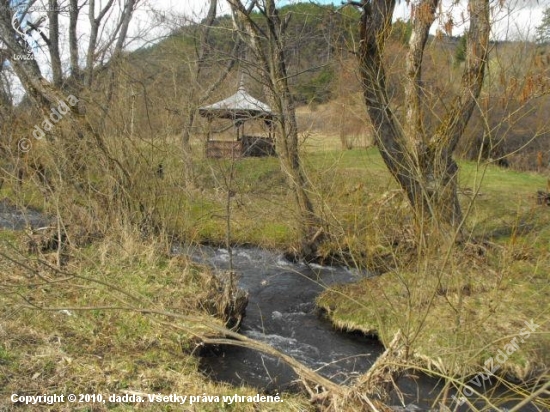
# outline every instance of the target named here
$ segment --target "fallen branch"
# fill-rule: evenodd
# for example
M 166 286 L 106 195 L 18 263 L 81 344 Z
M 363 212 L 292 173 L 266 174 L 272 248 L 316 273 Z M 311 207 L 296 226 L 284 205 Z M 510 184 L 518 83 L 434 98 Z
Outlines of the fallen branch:
M 301 377 L 321 387 L 332 394 L 344 395 L 345 391 L 342 387 L 323 377 L 314 371 L 293 358 L 264 343 L 249 338 L 239 333 L 230 330 L 214 322 L 210 318 L 199 316 L 183 315 L 175 313 L 153 309 L 146 309 L 131 307 L 108 306 L 100 307 L 43 307 L 31 305 L 24 305 L 21 307 L 34 310 L 55 311 L 67 310 L 74 311 L 109 310 L 129 311 L 149 315 L 156 315 L 168 317 L 199 325 L 226 337 L 224 338 L 211 338 L 200 332 L 195 331 L 190 328 L 171 323 L 170 325 L 178 329 L 182 329 L 201 339 L 202 343 L 221 345 L 230 345 L 243 347 L 255 350 L 277 357 L 285 362 Z

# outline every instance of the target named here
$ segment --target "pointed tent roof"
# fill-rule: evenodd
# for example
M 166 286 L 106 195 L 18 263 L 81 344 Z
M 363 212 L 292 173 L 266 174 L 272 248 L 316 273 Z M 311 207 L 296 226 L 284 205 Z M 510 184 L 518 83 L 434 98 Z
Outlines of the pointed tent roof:
M 205 117 L 213 117 L 231 119 L 242 119 L 253 118 L 272 119 L 274 116 L 270 107 L 266 104 L 256 99 L 247 93 L 242 85 L 241 85 L 235 94 L 227 98 L 216 103 L 199 108 L 199 113 Z

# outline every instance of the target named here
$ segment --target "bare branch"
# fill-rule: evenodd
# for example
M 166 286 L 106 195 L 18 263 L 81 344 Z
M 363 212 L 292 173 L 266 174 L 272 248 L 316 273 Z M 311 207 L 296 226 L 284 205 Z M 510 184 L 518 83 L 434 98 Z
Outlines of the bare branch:
M 418 145 L 422 142 L 424 135 L 422 128 L 422 120 L 423 116 L 421 103 L 422 87 L 422 62 L 426 43 L 429 35 L 429 31 L 435 19 L 435 12 L 440 0 L 423 0 L 415 7 L 413 18 L 412 16 L 413 27 L 409 43 L 409 50 L 407 55 L 406 68 L 405 101 L 405 110 L 406 114 L 405 123 L 406 127 L 405 132 L 411 141 Z
M 63 81 L 62 74 L 61 60 L 59 42 L 59 6 L 57 0 L 49 0 L 48 18 L 49 20 L 49 41 L 46 42 L 49 49 L 52 68 L 53 80 L 53 84 L 57 87 L 61 87 Z

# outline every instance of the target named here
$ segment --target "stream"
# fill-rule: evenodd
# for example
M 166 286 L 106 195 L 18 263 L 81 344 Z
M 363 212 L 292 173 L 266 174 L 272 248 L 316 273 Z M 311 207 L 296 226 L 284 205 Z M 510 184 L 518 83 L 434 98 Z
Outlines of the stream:
M 339 383 L 343 383 L 364 372 L 384 350 L 377 340 L 367 338 L 358 334 L 343 334 L 334 330 L 328 321 L 318 315 L 315 305 L 315 298 L 326 285 L 353 281 L 359 276 L 343 268 L 327 268 L 314 265 L 293 264 L 276 254 L 258 249 L 235 249 L 233 258 L 234 267 L 240 276 L 239 286 L 249 291 L 249 302 L 240 332 L 249 337 L 263 341 L 284 352 Z M 214 378 L 238 384 L 245 383 L 270 390 L 278 390 L 292 385 L 295 377 L 284 364 L 277 363 L 273 358 L 239 347 L 224 348 L 225 357 L 210 356 L 202 360 L 205 370 L 216 370 Z M 229 255 L 227 250 L 202 247 L 191 254 L 197 262 L 206 262 L 219 269 L 229 269 Z
M 35 228 L 38 227 L 46 226 L 51 223 L 51 219 L 49 219 L 39 212 L 31 209 L 27 209 L 23 211 L 19 210 L 15 206 L 5 199 L 0 199 L 0 228 L 15 230 L 23 230 L 25 227 L 30 226 Z
M 233 253 L 233 267 L 240 276 L 238 286 L 249 291 L 249 302 L 240 332 L 246 336 L 262 341 L 295 358 L 324 376 L 339 384 L 351 384 L 358 375 L 365 373 L 384 350 L 383 345 L 373 337 L 367 337 L 362 334 L 337 331 L 315 306 L 315 298 L 326 286 L 357 281 L 361 277 L 370 276 L 367 272 L 353 271 L 344 267 L 329 267 L 288 262 L 281 254 L 256 248 L 234 248 Z M 236 346 L 212 347 L 201 359 L 201 369 L 209 378 L 238 386 L 244 384 L 255 387 L 266 393 L 300 390 L 300 384 L 293 370 L 274 357 Z M 443 383 L 424 374 L 416 377 L 406 376 L 401 378 L 398 385 L 404 396 L 403 403 L 396 397 L 392 401 L 396 411 L 429 411 L 443 387 Z M 230 255 L 226 249 L 203 246 L 178 251 L 190 255 L 194 261 L 208 264 L 218 270 L 229 270 Z M 485 389 L 504 395 L 505 389 L 490 387 Z M 528 405 L 521 411 L 536 411 L 537 409 Z M 457 411 L 469 411 L 468 405 L 462 405 Z M 457 392 L 450 390 L 449 397 Z M 475 402 L 481 409 L 484 404 Z M 507 407 L 513 406 L 516 402 L 511 402 Z M 504 406 L 500 411 L 508 410 Z

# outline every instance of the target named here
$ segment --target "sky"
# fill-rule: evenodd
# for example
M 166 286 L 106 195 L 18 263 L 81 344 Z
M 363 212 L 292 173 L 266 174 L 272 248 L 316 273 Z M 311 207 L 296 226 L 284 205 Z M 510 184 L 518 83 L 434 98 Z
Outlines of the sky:
M 534 35 L 535 27 L 541 23 L 543 11 L 550 6 L 550 0 L 492 0 L 491 4 L 493 17 L 495 22 L 493 29 L 493 38 L 501 40 L 512 40 L 529 38 Z M 159 7 L 168 12 L 176 12 L 191 16 L 204 15 L 207 7 L 207 2 L 203 0 L 159 0 L 155 2 L 155 7 Z M 443 7 L 444 17 L 451 15 L 456 25 L 453 34 L 460 35 L 468 25 L 463 23 L 463 17 L 466 13 L 466 0 L 443 0 Z M 406 20 L 410 14 L 410 7 L 409 2 L 402 0 L 398 1 L 394 18 L 401 18 Z M 320 4 L 333 4 L 337 6 L 342 5 L 342 0 L 315 0 L 314 2 Z M 228 9 L 225 0 L 219 0 L 221 13 L 227 13 Z M 301 2 L 298 0 L 280 0 L 276 3 L 281 6 L 291 3 Z M 437 22 L 432 29 L 434 33 L 437 28 Z
M 174 29 L 190 21 L 199 21 L 206 14 L 208 7 L 208 2 L 204 0 L 141 0 L 139 9 L 135 14 L 131 25 L 130 38 L 134 37 L 133 41 L 128 45 L 127 49 L 132 50 L 154 43 Z M 493 27 L 492 38 L 502 40 L 518 40 L 533 39 L 536 26 L 540 24 L 543 12 L 550 4 L 550 0 L 491 0 L 492 12 L 495 23 Z M 463 17 L 466 13 L 466 0 L 442 0 L 442 18 L 432 26 L 432 34 L 451 16 L 455 24 L 452 35 L 460 35 L 467 26 L 467 22 L 463 22 Z M 87 16 L 81 13 L 79 26 L 79 34 L 82 39 L 79 43 L 83 57 L 86 49 L 86 40 L 89 34 L 89 24 L 87 20 Z M 398 0 L 394 19 L 401 18 L 406 20 L 410 14 L 410 2 L 403 0 Z M 37 59 L 41 67 L 47 68 L 48 55 L 44 48 L 36 53 Z M 224 14 L 229 12 L 226 0 L 218 0 L 219 6 L 219 14 Z M 315 3 L 342 6 L 342 0 L 316 0 Z M 275 0 L 278 6 L 300 2 L 300 0 Z M 68 51 L 65 46 L 62 58 L 66 63 L 68 60 Z M 110 15 L 108 22 L 113 21 L 111 28 L 116 20 L 116 15 Z M 97 0 L 97 6 L 105 4 L 107 0 Z M 64 21 L 60 19 L 61 25 L 68 25 L 66 16 Z M 120 7 L 124 0 L 119 0 L 115 3 Z M 47 0 L 40 0 L 37 4 L 41 2 L 47 6 Z M 66 42 L 67 38 L 61 38 L 61 42 Z M 50 73 L 44 73 L 48 78 Z M 61 31 L 67 33 L 66 28 Z
M 203 0 L 141 0 L 140 5 L 134 16 L 131 26 L 130 35 L 136 38 L 127 48 L 133 50 L 141 46 L 154 43 L 177 27 L 190 21 L 199 21 L 206 13 L 210 2 Z M 492 39 L 504 40 L 533 39 L 536 25 L 540 24 L 544 8 L 550 7 L 550 0 L 491 0 L 494 21 Z M 451 16 L 455 24 L 452 35 L 460 35 L 469 25 L 463 21 L 463 16 L 467 15 L 466 4 L 467 0 L 442 0 L 443 4 L 441 8 L 442 13 L 432 28 L 432 35 Z M 410 4 L 416 1 L 397 0 L 397 4 L 394 19 L 400 18 L 407 20 L 410 14 L 411 8 Z M 89 24 L 85 15 L 81 12 L 79 28 L 82 40 L 81 47 L 85 48 L 86 38 L 89 32 Z M 337 6 L 342 6 L 343 0 L 305 0 L 321 4 L 333 4 Z M 226 0 L 218 0 L 219 14 L 224 14 L 230 12 Z M 304 0 L 276 0 L 276 5 L 281 6 L 300 2 Z M 96 0 L 97 8 L 108 0 Z M 37 2 L 47 4 L 47 0 L 40 0 Z M 111 16 L 112 22 L 116 21 L 116 16 Z M 120 4 L 124 0 L 119 0 L 115 3 Z M 147 40 L 137 40 L 138 38 Z

